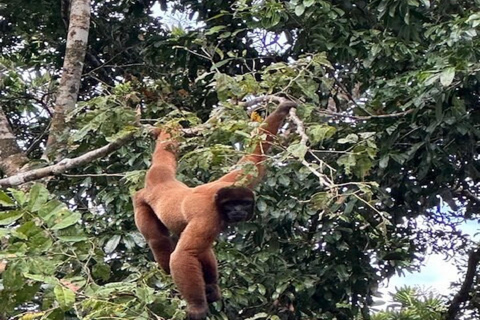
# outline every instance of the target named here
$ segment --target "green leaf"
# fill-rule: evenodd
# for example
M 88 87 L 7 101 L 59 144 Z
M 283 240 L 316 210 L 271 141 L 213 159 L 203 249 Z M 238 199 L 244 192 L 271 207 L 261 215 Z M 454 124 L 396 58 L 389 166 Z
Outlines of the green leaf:
M 41 206 L 38 211 L 38 215 L 51 227 L 55 222 L 55 217 L 64 215 L 66 214 L 61 212 L 63 211 L 65 212 L 69 211 L 66 206 L 66 205 L 61 202 L 58 200 L 54 199 L 46 203 Z
M 11 230 L 9 229 L 4 228 L 0 228 L 0 238 L 2 238 L 8 235 L 9 233 L 10 235 Z
M 451 67 L 446 69 L 441 73 L 440 78 L 440 80 L 441 84 L 445 87 L 449 86 L 453 81 L 455 74 L 455 68 Z
M 19 205 L 23 206 L 26 202 L 27 201 L 27 197 L 25 193 L 23 191 L 11 188 L 9 189 L 8 189 L 12 194 L 13 198 L 19 203 Z
M 37 183 L 30 189 L 29 198 L 28 209 L 35 212 L 48 200 L 49 194 L 48 190 L 46 188 L 43 184 Z
M 289 177 L 285 175 L 280 175 L 278 179 L 278 180 L 281 185 L 288 186 L 291 182 Z
M 257 313 L 251 317 L 244 319 L 246 320 L 250 320 L 267 319 L 272 319 L 270 315 L 269 314 L 264 312 L 259 312 L 261 313 Z
M 15 232 L 24 235 L 23 238 L 23 239 L 27 239 L 30 237 L 42 232 L 43 230 L 37 226 L 36 225 L 34 221 L 27 221 L 27 222 L 22 224 L 22 225 L 15 230 Z
M 119 235 L 113 235 L 107 242 L 105 245 L 104 249 L 107 254 L 112 253 L 117 247 L 121 239 L 121 236 Z
M 349 143 L 353 144 L 357 143 L 359 139 L 358 135 L 354 134 L 348 134 L 347 137 L 339 139 L 337 142 L 337 143 L 341 144 L 345 144 Z
M 144 287 L 137 287 L 135 290 L 136 295 L 143 303 L 150 304 L 154 302 L 155 300 L 155 291 L 154 289 L 147 286 L 142 286 Z
M 64 310 L 68 310 L 72 308 L 74 303 L 75 303 L 75 293 L 70 289 L 60 285 L 58 285 L 54 288 L 54 292 L 56 300 L 59 304 L 62 309 Z
M 85 235 L 81 235 L 57 235 L 57 237 L 60 241 L 65 242 L 72 242 L 72 243 L 84 241 L 88 240 L 88 237 Z
M 92 271 L 93 276 L 95 277 L 103 280 L 106 281 L 110 278 L 111 272 L 110 266 L 108 264 L 101 262 L 102 263 L 97 263 L 97 264 L 93 266 Z
M 389 160 L 390 159 L 388 155 L 385 155 L 384 157 L 383 155 L 379 162 L 379 166 L 382 170 L 383 169 L 387 168 Z
M 430 0 L 421 0 L 422 4 L 428 9 L 430 8 L 431 4 L 430 5 Z
M 342 155 L 337 161 L 337 164 L 344 167 L 345 169 L 345 173 L 350 174 L 351 172 L 351 168 L 355 166 L 356 164 L 356 160 L 355 155 L 351 154 L 344 154 L 346 155 Z
M 258 210 L 258 211 L 263 212 L 267 209 L 267 205 L 265 201 L 263 199 L 259 199 L 256 204 L 256 206 Z
M 400 164 L 402 164 L 408 159 L 408 155 L 404 154 L 390 154 L 389 156 L 395 161 Z
M 298 143 L 294 144 L 291 144 L 287 149 L 287 151 L 295 157 L 299 159 L 303 160 L 308 150 L 308 148 L 306 145 Z
M 304 2 L 303 0 L 303 4 L 305 7 L 309 7 L 313 5 L 314 3 L 315 5 L 315 0 L 305 0 Z
M 352 199 L 350 196 L 351 200 L 347 202 L 343 213 L 346 214 L 350 214 L 353 210 L 358 199 L 354 198 Z
M 133 240 L 136 244 L 137 246 L 141 247 L 145 247 L 146 243 L 145 239 L 141 233 L 137 231 L 133 231 L 129 233 L 129 234 Z
M 212 71 L 217 69 L 226 64 L 232 60 L 231 58 L 226 58 L 228 59 L 222 60 L 218 62 L 213 65 L 212 66 L 210 69 Z
M 312 144 L 317 144 L 323 141 L 332 137 L 336 132 L 336 128 L 328 125 L 326 124 L 318 124 L 320 125 L 315 125 L 308 128 L 307 133 L 309 137 Z
M 320 192 L 313 195 L 312 196 L 310 200 L 311 204 L 314 208 L 319 210 L 323 210 L 327 208 L 332 198 L 332 195 L 328 192 Z
M 57 223 L 50 229 L 54 230 L 58 230 L 66 228 L 78 222 L 81 218 L 81 214 L 76 212 L 70 212 L 70 214 L 65 216 L 60 217 L 54 221 Z
M 218 25 L 213 27 L 212 27 L 205 32 L 205 35 L 212 35 L 219 32 L 227 27 L 222 25 Z
M 301 16 L 304 12 L 305 10 L 305 6 L 302 4 L 295 7 L 295 13 L 297 16 Z
M 0 225 L 8 225 L 14 222 L 23 216 L 24 212 L 23 211 L 13 210 L 11 211 L 6 211 L 0 212 Z
M 52 276 L 48 276 L 37 274 L 23 273 L 23 276 L 26 278 L 36 281 L 44 283 L 51 285 L 56 285 L 59 283 L 58 279 Z
M 438 73 L 434 74 L 433 74 L 426 78 L 425 83 L 426 86 L 429 86 L 436 82 L 440 77 L 440 74 L 436 74 Z
M 14 201 L 6 194 L 2 191 L 0 189 L 0 205 L 6 207 L 11 207 L 15 205 Z

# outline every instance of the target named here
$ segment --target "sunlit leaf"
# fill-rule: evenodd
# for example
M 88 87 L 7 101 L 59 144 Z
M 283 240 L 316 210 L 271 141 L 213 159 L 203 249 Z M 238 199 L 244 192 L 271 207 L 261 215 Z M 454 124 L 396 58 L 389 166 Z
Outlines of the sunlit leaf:
M 446 69 L 441 73 L 440 78 L 440 80 L 441 84 L 445 87 L 449 86 L 452 82 L 454 78 L 455 74 L 455 68 L 451 67 Z
M 51 230 L 58 230 L 66 228 L 78 222 L 81 218 L 81 214 L 77 212 L 70 212 L 65 215 L 56 219 L 56 224 L 52 226 Z
M 59 304 L 62 309 L 66 310 L 70 309 L 73 305 L 75 301 L 75 293 L 70 289 L 60 285 L 56 285 L 54 289 L 55 296 L 56 300 Z
M 105 252 L 108 253 L 112 253 L 117 247 L 121 239 L 121 236 L 119 235 L 114 235 L 106 242 L 105 247 Z

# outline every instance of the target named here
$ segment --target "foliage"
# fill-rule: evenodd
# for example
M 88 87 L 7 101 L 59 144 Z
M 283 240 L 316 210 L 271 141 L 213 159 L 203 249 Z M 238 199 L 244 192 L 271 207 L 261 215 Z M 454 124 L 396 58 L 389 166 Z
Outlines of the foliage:
M 172 26 L 150 15 L 154 1 L 94 1 L 91 33 L 78 105 L 70 117 L 62 157 L 71 158 L 102 146 L 135 125 L 135 107 L 142 107 L 141 124 L 179 124 L 187 128 L 200 127 L 198 135 L 181 140 L 178 178 L 192 186 L 213 180 L 226 172 L 256 142 L 249 133 L 258 126 L 237 103 L 243 99 L 273 93 L 301 101 L 296 113 L 305 127 L 306 140 L 290 122 L 274 147 L 264 182 L 258 187 L 256 219 L 225 230 L 216 244 L 224 299 L 211 307 L 211 319 L 350 319 L 368 316 L 378 283 L 394 274 L 419 268 L 426 251 L 465 253 L 472 243 L 456 228 L 463 220 L 479 220 L 479 166 L 478 157 L 480 84 L 479 1 L 380 0 L 364 1 L 335 0 L 253 1 L 172 1 L 168 10 L 184 12 L 196 18 L 197 27 Z M 0 257 L 9 263 L 0 280 L 0 317 L 56 319 L 70 318 L 113 319 L 183 318 L 183 305 L 170 279 L 155 268 L 144 242 L 133 224 L 131 194 L 142 187 L 144 174 L 150 163 L 153 141 L 140 129 L 133 140 L 109 156 L 25 189 L 11 189 L 0 192 Z M 54 101 L 65 43 L 65 15 L 57 0 L 23 1 L 0 4 L 0 51 L 0 102 L 20 145 L 32 160 L 31 166 L 46 166 L 41 157 Z M 416 291 L 401 289 L 394 298 L 405 306 L 398 314 L 373 315 L 379 319 L 416 316 L 443 302 L 419 298 Z M 473 300 L 465 308 L 479 311 Z
M 105 316 L 126 319 L 148 319 L 151 312 L 156 308 L 161 309 L 163 314 L 174 319 L 181 319 L 182 313 L 178 311 L 179 298 L 169 297 L 167 290 L 171 283 L 155 268 L 142 272 L 132 270 L 128 277 L 116 282 L 108 262 L 120 240 L 120 236 L 114 237 L 105 243 L 93 237 L 89 237 L 81 222 L 82 217 L 80 213 L 69 210 L 66 205 L 54 198 L 42 184 L 34 184 L 28 193 L 12 189 L 13 198 L 0 191 L 1 205 L 8 209 L 0 213 L 0 225 L 9 226 L 15 223 L 15 228 L 0 228 L 5 250 L 0 251 L 0 257 L 8 260 L 8 267 L 2 275 L 1 305 L 0 312 L 14 316 L 20 319 L 63 319 L 65 315 L 76 315 L 84 319 L 97 319 Z M 138 244 L 144 246 L 144 241 L 139 233 L 125 234 Z M 163 292 L 154 292 L 155 287 Z
M 442 313 L 445 311 L 444 302 L 441 297 L 428 292 L 423 292 L 417 288 L 403 287 L 398 289 L 392 296 L 392 310 L 378 312 L 372 316 L 372 320 L 408 320 L 413 319 L 438 320 L 442 319 Z

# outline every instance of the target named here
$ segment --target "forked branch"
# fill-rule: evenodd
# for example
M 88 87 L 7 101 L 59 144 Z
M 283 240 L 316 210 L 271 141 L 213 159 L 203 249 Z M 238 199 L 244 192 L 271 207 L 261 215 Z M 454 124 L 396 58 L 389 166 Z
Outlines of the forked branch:
M 78 157 L 69 159 L 64 159 L 54 165 L 17 174 L 0 180 L 0 188 L 5 188 L 19 185 L 53 175 L 60 174 L 70 169 L 75 168 L 100 158 L 104 157 L 132 140 L 134 133 L 133 131 L 100 148 L 88 152 Z

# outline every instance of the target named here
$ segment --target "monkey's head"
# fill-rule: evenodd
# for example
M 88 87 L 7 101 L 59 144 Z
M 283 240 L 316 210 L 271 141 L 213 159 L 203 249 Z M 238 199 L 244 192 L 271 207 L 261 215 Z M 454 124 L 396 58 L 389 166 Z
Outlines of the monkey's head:
M 255 198 L 253 191 L 245 187 L 232 186 L 230 187 L 220 188 L 215 195 L 215 202 L 217 209 L 227 223 L 232 223 L 247 220 L 253 217 Z

